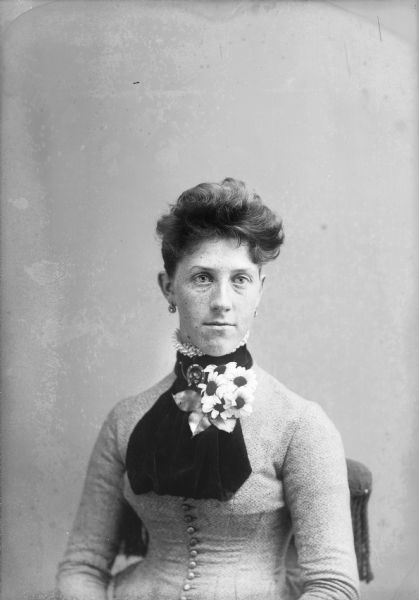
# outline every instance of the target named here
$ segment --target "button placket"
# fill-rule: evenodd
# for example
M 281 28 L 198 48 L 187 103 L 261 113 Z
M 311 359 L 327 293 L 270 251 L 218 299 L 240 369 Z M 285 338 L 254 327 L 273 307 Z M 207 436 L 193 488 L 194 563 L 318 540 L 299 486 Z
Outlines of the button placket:
M 189 549 L 189 555 L 188 570 L 183 585 L 180 600 L 188 600 L 189 596 L 185 593 L 193 589 L 192 583 L 197 575 L 196 571 L 198 551 L 196 547 L 198 545 L 199 541 L 196 535 L 198 530 L 194 521 L 196 521 L 196 517 L 191 512 L 195 507 L 186 502 L 186 498 L 182 504 L 182 509 L 184 512 L 184 519 L 186 526 L 187 524 L 186 531 L 189 537 L 188 547 Z

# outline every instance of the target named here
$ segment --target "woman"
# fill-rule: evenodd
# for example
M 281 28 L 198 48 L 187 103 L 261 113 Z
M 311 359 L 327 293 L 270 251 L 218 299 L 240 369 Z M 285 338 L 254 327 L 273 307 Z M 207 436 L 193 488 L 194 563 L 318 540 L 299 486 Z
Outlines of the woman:
M 183 193 L 158 224 L 165 270 L 159 274 L 159 283 L 170 312 L 180 316 L 176 339 L 177 356 L 174 371 L 149 390 L 115 405 L 102 428 L 91 457 L 81 503 L 58 576 L 58 588 L 65 599 L 106 600 L 112 564 L 120 544 L 121 513 L 126 500 L 140 517 L 150 535 L 147 557 L 113 577 L 109 589 L 117 600 L 210 600 L 282 600 L 287 598 L 284 561 L 289 540 L 294 533 L 302 575 L 303 599 L 357 599 L 358 582 L 352 536 L 346 467 L 340 436 L 320 407 L 294 394 L 255 364 L 245 344 L 263 291 L 263 264 L 277 256 L 283 240 L 282 224 L 257 196 L 249 192 L 242 182 L 227 178 L 220 184 L 201 184 Z

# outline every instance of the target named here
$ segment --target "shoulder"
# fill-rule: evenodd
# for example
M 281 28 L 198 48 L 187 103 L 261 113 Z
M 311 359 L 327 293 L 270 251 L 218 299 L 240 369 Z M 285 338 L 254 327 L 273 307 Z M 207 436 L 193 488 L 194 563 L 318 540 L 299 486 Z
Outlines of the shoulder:
M 255 402 L 260 402 L 262 409 L 260 419 L 264 419 L 269 436 L 277 440 L 277 461 L 288 482 L 297 480 L 306 481 L 314 477 L 316 481 L 311 484 L 313 488 L 325 485 L 325 481 L 329 478 L 333 481 L 335 485 L 340 484 L 346 489 L 347 485 L 347 476 L 344 449 L 341 436 L 334 424 L 320 405 L 302 397 L 261 369 L 257 369 L 256 373 L 258 380 L 258 397 Z
M 298 429 L 313 428 L 332 431 L 336 431 L 336 428 L 321 406 L 317 403 L 307 399 L 290 389 L 281 382 L 258 366 L 255 366 L 255 371 L 258 383 L 257 394 L 257 401 L 262 406 L 264 414 L 269 414 L 273 427 L 282 429 L 285 427 L 291 432 Z
M 260 367 L 256 365 L 255 370 L 257 381 L 257 401 L 264 405 L 274 416 L 279 414 L 283 417 L 288 415 L 291 420 L 298 420 L 306 411 L 317 407 L 321 410 L 319 405 L 314 402 L 304 398 L 292 390 Z
M 110 413 L 116 421 L 128 419 L 132 416 L 137 419 L 143 415 L 150 408 L 160 395 L 170 387 L 174 379 L 174 374 L 172 372 L 151 387 L 137 394 L 121 400 L 114 406 Z

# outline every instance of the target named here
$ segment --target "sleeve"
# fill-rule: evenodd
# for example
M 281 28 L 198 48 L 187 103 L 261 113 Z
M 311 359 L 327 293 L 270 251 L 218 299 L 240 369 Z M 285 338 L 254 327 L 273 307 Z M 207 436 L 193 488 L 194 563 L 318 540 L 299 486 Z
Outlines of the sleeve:
M 350 503 L 346 463 L 342 442 L 339 433 L 321 408 L 317 404 L 309 402 L 304 409 L 286 452 L 283 468 L 283 480 L 286 502 L 290 511 L 304 590 L 299 600 L 359 600 L 359 587 L 350 511 Z
M 64 557 L 59 565 L 57 577 L 57 588 L 59 600 L 106 600 L 111 568 L 119 547 L 119 530 L 123 507 L 122 480 L 125 467 L 118 450 L 115 408 L 107 418 L 101 429 L 90 458 L 81 499 Z

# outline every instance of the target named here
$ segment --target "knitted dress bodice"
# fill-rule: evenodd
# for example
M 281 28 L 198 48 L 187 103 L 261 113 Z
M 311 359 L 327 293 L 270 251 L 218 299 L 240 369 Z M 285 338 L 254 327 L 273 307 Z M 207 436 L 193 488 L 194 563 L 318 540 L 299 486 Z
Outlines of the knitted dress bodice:
M 317 404 L 303 399 L 256 366 L 258 385 L 252 414 L 241 422 L 252 474 L 229 501 L 207 499 L 201 500 L 149 493 L 135 495 L 131 488 L 125 470 L 125 454 L 130 435 L 136 424 L 173 380 L 173 373 L 147 391 L 117 404 L 104 423 L 92 454 L 80 505 L 64 558 L 59 567 L 58 588 L 67 600 L 104 600 L 108 597 L 121 600 L 287 600 L 284 559 L 290 536 L 294 533 L 304 584 L 303 600 L 354 600 L 358 598 L 358 581 L 351 523 L 346 465 L 341 439 L 335 427 Z M 149 533 L 149 548 L 145 558 L 112 578 L 109 571 L 119 547 L 118 528 L 123 504 L 126 500 L 137 513 Z

